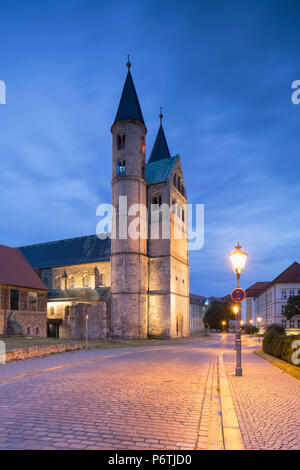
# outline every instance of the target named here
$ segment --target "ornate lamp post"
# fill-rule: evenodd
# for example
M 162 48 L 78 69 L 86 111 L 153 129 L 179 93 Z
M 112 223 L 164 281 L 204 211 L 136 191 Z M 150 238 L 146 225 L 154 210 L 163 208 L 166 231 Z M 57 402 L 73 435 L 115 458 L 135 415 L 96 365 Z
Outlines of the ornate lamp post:
M 238 242 L 234 252 L 229 255 L 232 263 L 233 270 L 236 274 L 237 278 L 237 288 L 240 289 L 240 276 L 245 267 L 247 257 L 247 253 L 243 252 L 241 247 Z M 237 307 L 237 324 L 238 326 L 236 334 L 236 365 L 235 376 L 242 376 L 242 371 L 241 348 L 241 320 L 240 313 L 241 311 L 239 307 Z

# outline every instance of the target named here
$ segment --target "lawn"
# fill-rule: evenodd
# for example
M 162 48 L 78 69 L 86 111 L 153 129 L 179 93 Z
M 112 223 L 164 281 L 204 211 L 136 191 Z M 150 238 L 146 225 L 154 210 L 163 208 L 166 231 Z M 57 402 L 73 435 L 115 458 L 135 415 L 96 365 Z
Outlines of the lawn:
M 111 342 L 104 340 L 89 340 L 88 345 L 88 349 L 112 349 L 114 348 L 147 346 L 191 344 L 195 344 L 210 338 L 201 333 L 194 333 L 188 338 L 164 339 L 116 339 Z M 73 340 L 64 340 L 52 338 L 32 337 L 8 337 L 4 335 L 0 335 L 0 340 L 4 341 L 6 346 L 6 350 L 20 349 L 38 346 L 46 346 L 70 343 L 77 343 L 85 344 L 85 341 Z
M 269 362 L 289 375 L 293 377 L 298 380 L 300 380 L 300 368 L 297 366 L 288 363 L 280 359 L 266 353 L 261 350 L 257 350 L 252 352 L 255 354 Z

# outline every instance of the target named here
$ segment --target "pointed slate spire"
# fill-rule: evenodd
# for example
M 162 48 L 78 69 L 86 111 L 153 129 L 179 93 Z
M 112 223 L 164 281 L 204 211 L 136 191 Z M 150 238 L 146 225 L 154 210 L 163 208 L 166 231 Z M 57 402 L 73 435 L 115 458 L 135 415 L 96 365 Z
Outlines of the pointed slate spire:
M 167 143 L 164 131 L 162 125 L 162 120 L 163 116 L 162 114 L 162 110 L 161 108 L 159 117 L 160 119 L 160 126 L 157 135 L 148 163 L 151 163 L 160 160 L 166 159 L 171 157 Z
M 130 70 L 131 64 L 129 61 L 129 55 L 127 65 L 128 71 L 125 83 L 123 89 L 119 105 L 115 119 L 114 123 L 121 120 L 132 119 L 140 122 L 145 125 L 142 113 L 137 95 L 131 74 Z

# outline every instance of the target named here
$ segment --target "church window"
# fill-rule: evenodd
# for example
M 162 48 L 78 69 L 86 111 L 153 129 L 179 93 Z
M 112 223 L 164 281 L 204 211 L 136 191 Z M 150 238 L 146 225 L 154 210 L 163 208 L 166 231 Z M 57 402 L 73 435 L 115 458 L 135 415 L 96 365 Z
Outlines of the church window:
M 71 276 L 70 277 L 69 284 L 70 288 L 74 288 L 75 286 L 75 280 L 73 275 Z
M 89 279 L 88 274 L 85 274 L 83 277 L 83 287 L 89 287 Z
M 117 137 L 117 150 L 121 150 L 125 148 L 125 138 L 126 140 L 125 134 L 119 134 Z
M 105 275 L 106 274 L 102 273 L 100 275 L 100 286 L 105 286 Z
M 185 222 L 185 212 L 183 208 L 182 211 L 182 221 Z
M 153 198 L 152 200 L 152 204 L 157 207 L 153 208 L 156 209 L 160 207 L 162 202 L 161 197 L 161 196 L 156 194 Z
M 178 176 L 177 187 L 179 191 L 180 193 L 181 191 L 181 178 L 179 177 Z
M 19 297 L 20 295 L 19 290 L 11 289 L 10 292 L 10 308 L 13 310 L 18 310 L 19 308 Z
M 124 159 L 120 160 L 119 159 L 117 171 L 118 175 L 124 175 L 126 172 L 126 163 Z

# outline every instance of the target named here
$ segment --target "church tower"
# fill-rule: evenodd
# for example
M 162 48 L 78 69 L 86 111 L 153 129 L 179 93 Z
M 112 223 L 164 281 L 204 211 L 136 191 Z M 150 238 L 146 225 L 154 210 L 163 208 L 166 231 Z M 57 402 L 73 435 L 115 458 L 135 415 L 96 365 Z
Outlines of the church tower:
M 116 231 L 111 243 L 111 328 L 113 337 L 131 337 L 142 338 L 147 336 L 148 327 L 147 322 L 148 261 L 147 256 L 147 219 L 146 214 L 143 210 L 146 206 L 145 153 L 145 137 L 147 131 L 130 70 L 131 65 L 128 58 L 128 71 L 114 123 L 111 128 L 112 136 L 112 203 L 115 210 L 112 221 Z M 142 207 L 134 206 L 138 204 Z

